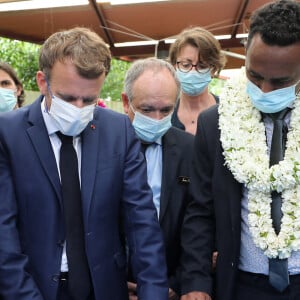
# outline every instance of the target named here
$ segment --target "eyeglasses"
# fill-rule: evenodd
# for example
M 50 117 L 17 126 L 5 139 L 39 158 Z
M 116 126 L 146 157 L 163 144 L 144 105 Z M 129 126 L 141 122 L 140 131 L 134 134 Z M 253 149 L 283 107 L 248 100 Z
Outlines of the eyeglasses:
M 180 71 L 186 73 L 190 72 L 192 70 L 193 66 L 199 74 L 200 73 L 204 74 L 210 71 L 210 69 L 206 64 L 205 66 L 202 62 L 195 64 L 190 63 L 192 62 L 182 61 L 178 61 L 176 64 L 179 70 Z

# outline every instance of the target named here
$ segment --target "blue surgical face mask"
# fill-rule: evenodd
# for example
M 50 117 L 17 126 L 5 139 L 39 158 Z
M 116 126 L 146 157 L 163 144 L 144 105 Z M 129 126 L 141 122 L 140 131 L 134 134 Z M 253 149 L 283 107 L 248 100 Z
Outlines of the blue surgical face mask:
M 133 111 L 134 115 L 133 123 L 132 124 L 139 139 L 145 142 L 150 143 L 154 142 L 165 134 L 172 125 L 171 124 L 171 119 L 172 113 L 162 119 L 158 120 L 148 117 L 138 112 L 133 109 L 132 105 L 130 105 L 131 110 Z
M 17 101 L 17 99 L 16 94 L 15 96 L 16 91 L 9 89 L 4 88 L 0 88 L 0 112 L 5 112 L 13 110 L 16 105 Z
M 247 82 L 246 91 L 250 98 L 253 105 L 260 111 L 264 113 L 275 113 L 280 111 L 286 108 L 292 104 L 295 99 L 296 95 L 296 84 L 283 88 L 275 90 L 265 93 L 253 83 L 249 79 Z
M 181 84 L 181 88 L 184 93 L 191 96 L 196 96 L 202 93 L 211 81 L 212 80 L 210 72 L 210 70 L 208 70 L 204 73 L 200 73 L 195 70 L 192 70 L 186 73 L 183 72 L 179 70 L 176 70 L 177 75 Z

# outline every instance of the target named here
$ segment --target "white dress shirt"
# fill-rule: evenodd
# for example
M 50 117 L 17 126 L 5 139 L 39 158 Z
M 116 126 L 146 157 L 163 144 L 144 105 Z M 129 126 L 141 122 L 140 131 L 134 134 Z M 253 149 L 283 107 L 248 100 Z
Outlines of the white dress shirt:
M 49 137 L 55 157 L 59 176 L 60 178 L 60 170 L 59 165 L 60 153 L 61 141 L 57 135 L 55 134 L 59 130 L 49 114 L 46 106 L 45 97 L 41 103 L 41 107 L 42 113 Z M 81 139 L 80 135 L 73 138 L 73 145 L 77 154 L 78 162 L 79 174 L 79 178 L 81 182 Z M 68 266 L 66 252 L 66 242 L 64 242 L 63 252 L 62 256 L 61 265 L 61 272 L 67 272 L 68 270 Z

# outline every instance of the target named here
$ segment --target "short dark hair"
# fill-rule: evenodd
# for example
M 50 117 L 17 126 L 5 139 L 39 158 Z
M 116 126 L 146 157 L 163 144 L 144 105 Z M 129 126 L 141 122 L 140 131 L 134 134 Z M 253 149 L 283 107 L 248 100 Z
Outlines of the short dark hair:
M 265 5 L 258 9 L 254 12 L 250 19 L 250 26 L 248 39 L 247 46 L 249 46 L 254 35 L 258 33 L 261 37 L 264 43 L 270 45 L 287 46 L 295 43 L 300 42 L 300 3 L 292 0 L 279 0 Z
M 17 97 L 17 101 L 18 107 L 21 107 L 23 104 L 25 100 L 25 94 L 22 83 L 18 77 L 16 72 L 12 67 L 12 66 L 5 62 L 0 62 L 0 70 L 2 70 L 9 75 L 14 82 L 16 86 L 21 88 L 21 92 L 19 96 Z

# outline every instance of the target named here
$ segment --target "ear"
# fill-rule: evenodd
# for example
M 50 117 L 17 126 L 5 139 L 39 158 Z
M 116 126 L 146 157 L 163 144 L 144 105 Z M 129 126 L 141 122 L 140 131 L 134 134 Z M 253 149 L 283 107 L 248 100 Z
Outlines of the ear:
M 16 94 L 18 98 L 21 94 L 22 90 L 22 89 L 21 85 L 18 84 L 17 87 L 17 89 Z
M 39 88 L 41 94 L 45 96 L 46 102 L 48 109 L 50 109 L 52 101 L 52 99 L 49 93 L 48 87 L 48 83 L 47 83 L 45 74 L 41 71 L 38 71 L 36 75 L 36 81 Z
M 121 96 L 123 104 L 124 113 L 127 114 L 128 114 L 129 110 L 129 100 L 127 96 L 123 91 L 121 94 Z
M 38 71 L 36 74 L 36 81 L 41 94 L 43 95 L 47 95 L 48 93 L 48 89 L 45 75 L 42 71 Z

